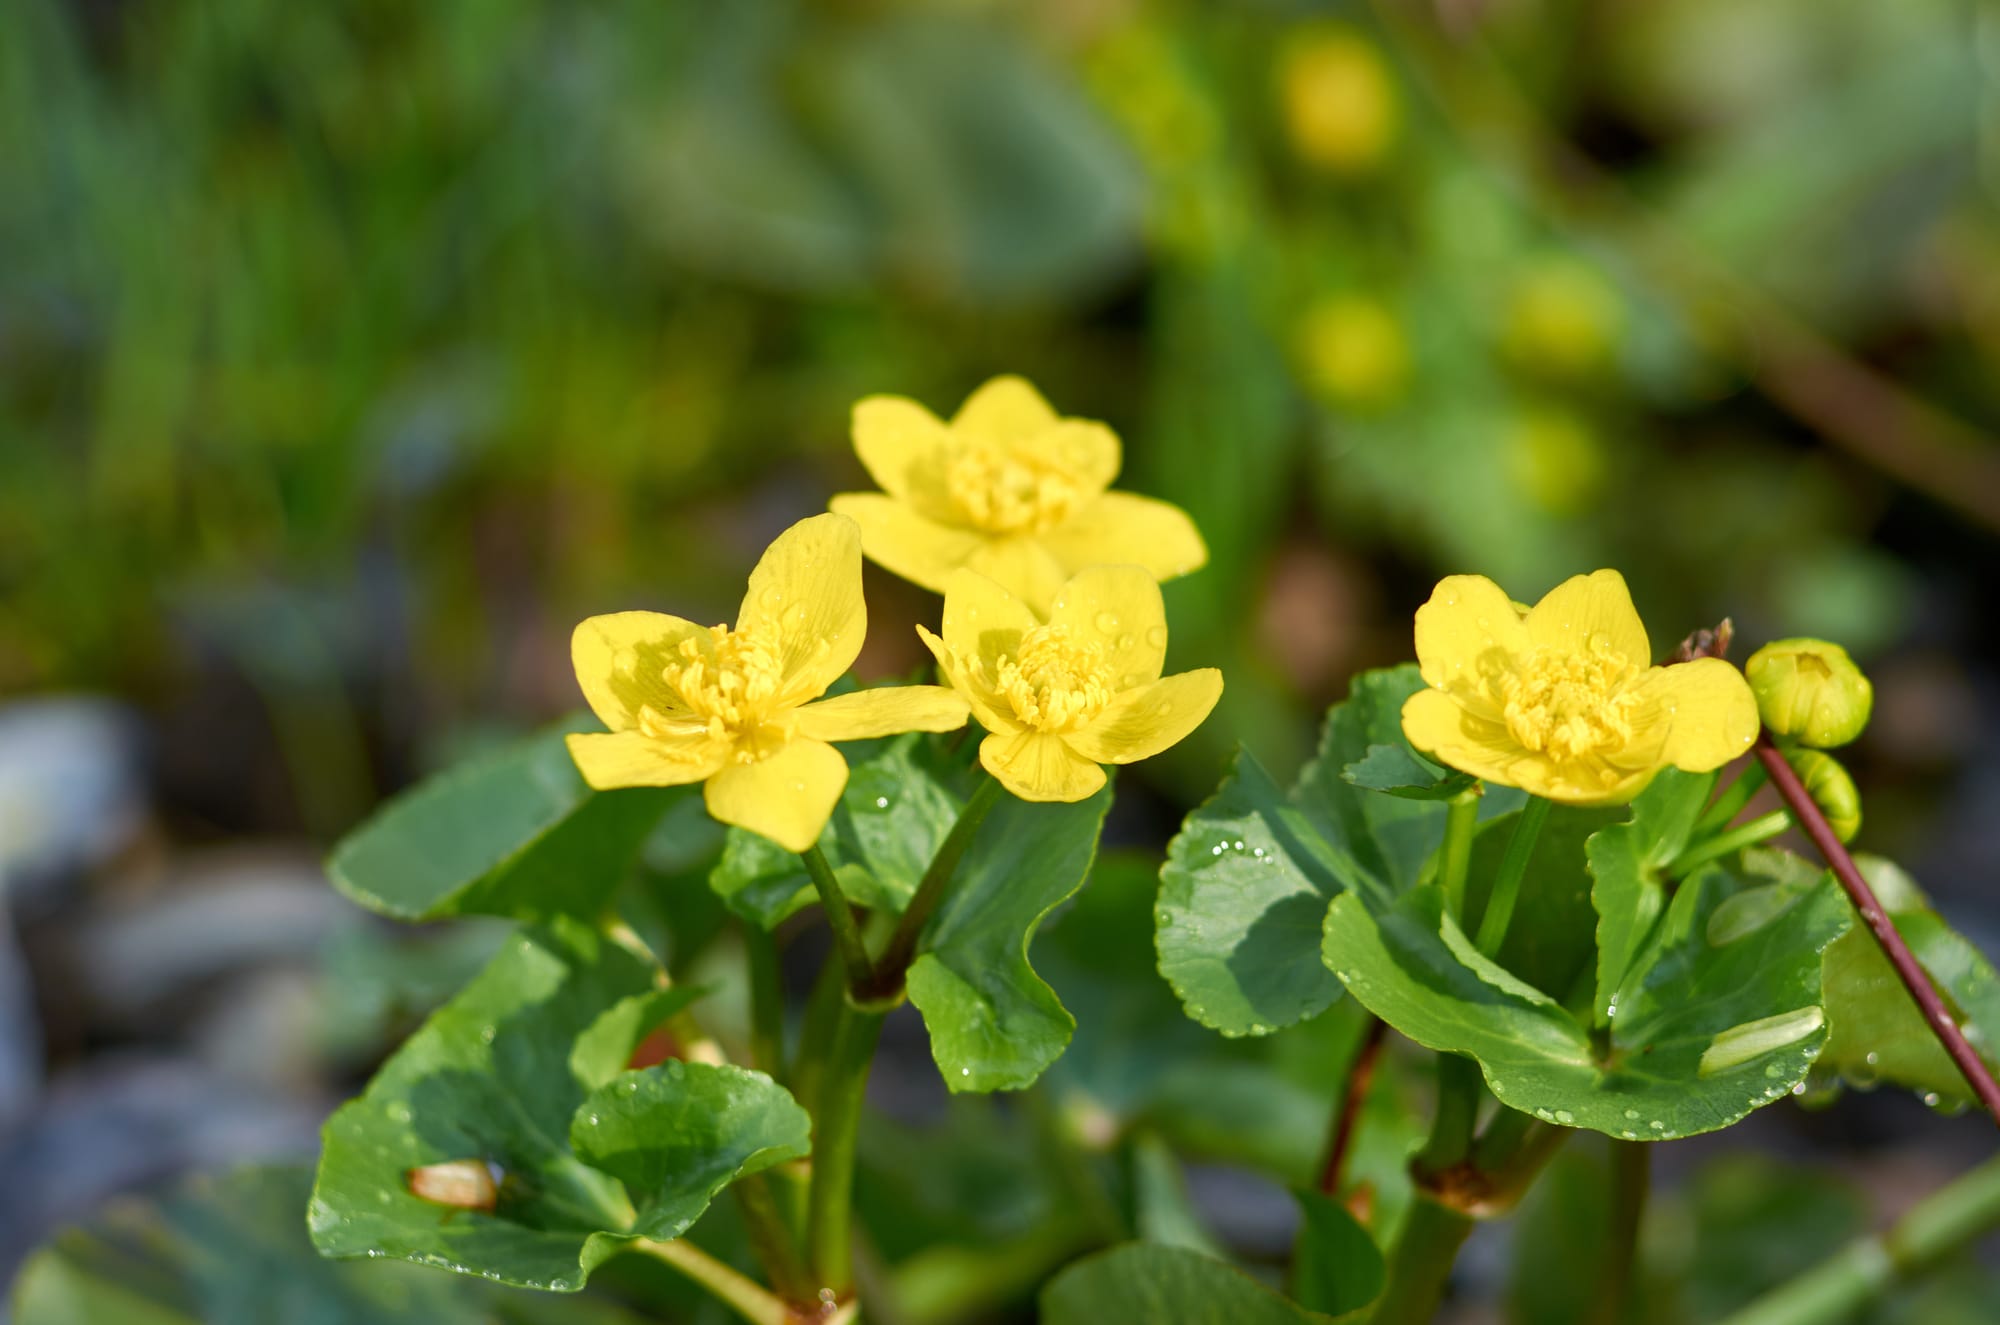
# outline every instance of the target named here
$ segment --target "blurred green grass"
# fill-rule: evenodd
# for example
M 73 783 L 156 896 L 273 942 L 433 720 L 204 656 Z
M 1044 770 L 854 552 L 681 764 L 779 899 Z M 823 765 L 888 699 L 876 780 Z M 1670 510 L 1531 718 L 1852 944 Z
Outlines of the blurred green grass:
M 1223 711 L 1152 777 L 1171 799 L 1198 796 L 1238 737 L 1282 770 L 1352 669 L 1407 654 L 1407 613 L 1437 573 L 1477 569 L 1529 600 L 1567 574 L 1615 563 L 1630 576 L 1659 644 L 1729 612 L 1758 634 L 1825 633 L 1879 655 L 1920 633 L 1939 564 L 1989 544 L 2000 348 L 1992 78 L 1978 64 L 1978 15 L 1946 0 L 1656 0 L 1644 5 L 1547 0 L 1448 9 L 1261 3 L 518 0 L 0 0 L 0 693 L 101 687 L 170 707 L 225 672 L 266 716 L 300 825 L 328 835 L 487 720 L 527 720 L 573 705 L 566 635 L 589 612 L 655 604 L 720 620 L 762 542 L 862 478 L 844 437 L 850 403 L 889 390 L 946 410 L 993 372 L 1025 372 L 1066 412 L 1107 419 L 1126 439 L 1126 485 L 1185 504 L 1210 537 L 1212 566 L 1169 590 L 1177 665 L 1220 663 L 1231 678 Z M 934 601 L 877 576 L 868 672 L 907 671 Z M 1906 415 L 1888 381 L 1969 424 Z

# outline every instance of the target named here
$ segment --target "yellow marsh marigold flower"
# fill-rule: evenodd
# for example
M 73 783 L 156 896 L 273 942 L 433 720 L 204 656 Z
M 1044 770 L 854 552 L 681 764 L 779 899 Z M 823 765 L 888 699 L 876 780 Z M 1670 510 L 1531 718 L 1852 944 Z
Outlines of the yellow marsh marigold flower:
M 1100 764 L 1125 764 L 1152 756 L 1181 740 L 1205 719 L 1222 693 L 1222 674 L 1211 667 L 1162 678 L 1167 632 L 1160 591 L 1149 570 L 1136 566 L 1095 566 L 1072 578 L 1055 594 L 1046 623 L 1020 598 L 976 571 L 954 572 L 944 595 L 943 639 L 917 627 L 945 675 L 989 733 L 979 749 L 982 765 L 1014 795 L 1030 801 L 1078 801 L 1093 794 L 1107 781 Z
M 831 508 L 859 522 L 867 557 L 905 579 L 942 593 L 952 572 L 964 566 L 982 572 L 1044 612 L 1066 577 L 1092 564 L 1137 564 L 1159 581 L 1190 572 L 1205 564 L 1207 551 L 1190 517 L 1170 503 L 1107 489 L 1121 467 L 1121 447 L 1115 434 L 1101 423 L 1058 417 L 1032 385 L 1017 377 L 999 377 L 977 390 L 947 424 L 910 399 L 886 396 L 864 398 L 853 410 L 853 440 L 860 458 L 884 492 L 835 496 Z
M 1279 62 L 1278 87 L 1284 118 L 1295 151 L 1308 163 L 1335 173 L 1356 174 L 1373 168 L 1385 158 L 1397 135 L 1401 108 L 1395 83 L 1378 50 L 1359 34 L 1338 24 L 1307 28 L 1285 46 Z
M 882 687 L 818 699 L 853 663 L 865 636 L 860 530 L 844 515 L 822 515 L 799 522 L 770 545 L 753 572 L 734 627 L 703 627 L 671 615 L 634 611 L 591 617 L 577 626 L 572 643 L 574 669 L 589 704 L 610 732 L 569 736 L 569 749 L 587 783 L 598 789 L 704 783 L 706 806 L 716 819 L 758 832 L 794 852 L 816 843 L 849 777 L 846 761 L 829 742 L 878 737 L 911 730 L 944 731 L 961 727 L 969 714 L 966 700 L 938 686 Z
M 1582 805 L 1618 804 L 1637 794 L 1667 764 L 1689 771 L 1708 771 L 1747 751 L 1759 730 L 1756 702 L 1745 679 L 1732 665 L 1712 657 L 1664 667 L 1650 666 L 1650 643 L 1619 572 L 1603 570 L 1562 583 L 1525 612 L 1491 581 L 1479 576 L 1448 576 L 1416 615 L 1415 643 L 1423 677 L 1432 688 L 1413 695 L 1402 709 L 1403 729 L 1413 745 L 1455 768 L 1553 800 Z

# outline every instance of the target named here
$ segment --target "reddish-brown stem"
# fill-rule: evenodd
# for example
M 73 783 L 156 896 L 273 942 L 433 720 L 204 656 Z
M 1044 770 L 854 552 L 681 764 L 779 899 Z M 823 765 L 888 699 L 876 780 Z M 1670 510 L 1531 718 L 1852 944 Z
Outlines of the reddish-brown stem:
M 1775 787 L 1824 858 L 1922 1012 L 1927 1026 L 1946 1050 L 1986 1110 L 2000 1123 L 2000 1085 L 1965 1037 L 1929 979 L 1790 764 L 1766 731 L 1759 736 L 1755 752 Z
M 1344 1093 L 1318 1180 L 1318 1190 L 1329 1196 L 1338 1197 L 1345 1159 L 1372 1080 L 1388 1027 L 1381 1019 L 1371 1017 L 1370 1023 L 1349 1070 Z

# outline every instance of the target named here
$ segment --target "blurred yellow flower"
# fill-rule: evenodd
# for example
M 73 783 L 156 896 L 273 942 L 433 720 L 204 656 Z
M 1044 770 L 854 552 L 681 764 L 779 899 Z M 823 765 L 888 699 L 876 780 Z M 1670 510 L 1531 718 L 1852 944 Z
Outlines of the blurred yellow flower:
M 827 514 L 800 521 L 771 544 L 753 572 L 734 627 L 703 627 L 671 615 L 634 611 L 591 617 L 577 626 L 572 643 L 573 664 L 587 701 L 610 732 L 569 736 L 568 747 L 586 781 L 595 789 L 704 783 L 705 804 L 715 819 L 755 831 L 796 852 L 816 843 L 847 781 L 847 762 L 829 742 L 873 738 L 911 730 L 946 731 L 964 725 L 969 705 L 951 690 L 935 686 L 882 687 L 818 699 L 852 664 L 866 635 L 859 528 L 846 516 Z
M 1310 306 L 1297 322 L 1294 335 L 1295 351 L 1306 385 L 1329 404 L 1358 409 L 1378 408 L 1395 403 L 1404 394 L 1411 368 L 1408 339 L 1396 314 L 1378 299 L 1362 295 L 1341 295 L 1322 300 Z
M 1666 765 L 1697 772 L 1714 769 L 1749 750 L 1759 728 L 1755 698 L 1743 676 L 1730 664 L 1712 657 L 1664 667 L 1652 667 L 1649 641 L 1619 572 L 1602 570 L 1565 581 L 1525 613 L 1490 580 L 1477 576 L 1448 576 L 1416 615 L 1415 645 L 1423 677 L 1432 688 L 1413 694 L 1402 710 L 1403 729 L 1413 745 L 1455 768 L 1550 799 L 1580 805 L 1616 804 L 1632 798 Z
M 1222 693 L 1222 675 L 1213 667 L 1162 677 L 1167 632 L 1160 590 L 1148 570 L 1135 566 L 1095 566 L 1070 579 L 1055 595 L 1046 623 L 1020 598 L 978 572 L 962 570 L 952 574 L 945 595 L 942 639 L 919 626 L 918 630 L 948 679 L 989 733 L 979 749 L 981 764 L 1013 794 L 1030 801 L 1078 801 L 1093 794 L 1107 781 L 1101 765 L 1130 763 L 1156 754 L 1182 739 L 1205 719 Z
M 886 396 L 864 398 L 853 410 L 853 440 L 860 459 L 884 492 L 837 495 L 830 507 L 859 523 L 867 557 L 905 579 L 942 593 L 952 572 L 964 566 L 983 573 L 1044 612 L 1066 577 L 1091 564 L 1141 565 L 1157 581 L 1197 570 L 1208 559 L 1205 545 L 1187 513 L 1166 502 L 1108 489 L 1121 467 L 1121 447 L 1115 434 L 1101 423 L 1060 417 L 1024 379 L 1008 376 L 991 380 L 972 395 L 947 424 L 910 399 Z
M 1285 45 L 1278 68 L 1278 88 L 1285 124 L 1295 151 L 1308 163 L 1333 172 L 1351 174 L 1369 170 L 1385 158 L 1397 135 L 1400 107 L 1395 83 L 1376 46 L 1340 24 L 1308 28 Z

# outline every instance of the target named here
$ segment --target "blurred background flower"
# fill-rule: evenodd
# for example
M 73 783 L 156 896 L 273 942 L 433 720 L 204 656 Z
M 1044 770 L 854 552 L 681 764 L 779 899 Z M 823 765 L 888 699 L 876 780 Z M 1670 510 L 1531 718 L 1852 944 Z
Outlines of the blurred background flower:
M 1990 874 L 2000 850 L 2000 651 L 1989 589 L 2000 510 L 2000 121 L 1993 18 L 1949 0 L 1455 0 L 1438 5 L 1094 0 L 586 0 L 0 0 L 0 1187 L 0 1266 L 101 1197 L 192 1165 L 306 1149 L 327 1102 L 486 951 L 479 929 L 388 942 L 323 888 L 316 859 L 380 797 L 467 751 L 577 707 L 566 640 L 583 616 L 642 606 L 720 622 L 759 548 L 834 492 L 867 486 L 845 434 L 852 401 L 888 391 L 945 411 L 994 373 L 1025 373 L 1066 413 L 1108 421 L 1125 439 L 1124 487 L 1179 503 L 1201 524 L 1212 564 L 1166 587 L 1174 669 L 1220 665 L 1230 682 L 1213 720 L 1123 781 L 1117 834 L 1156 846 L 1240 737 L 1281 776 L 1307 754 L 1318 713 L 1357 668 L 1408 657 L 1410 614 L 1440 574 L 1476 570 L 1532 598 L 1570 574 L 1616 564 L 1662 640 L 1731 614 L 1745 642 L 1810 633 L 1847 644 L 1877 681 L 1877 719 L 1844 760 L 1868 797 L 1866 846 L 1903 858 L 1963 929 L 2000 948 Z M 867 677 L 911 672 L 939 601 L 870 568 Z M 1887 1098 L 1825 1115 L 1758 1115 L 1778 1144 L 1869 1147 L 1925 1131 L 1926 1114 Z M 1879 1162 L 1951 1168 L 1959 1131 Z

